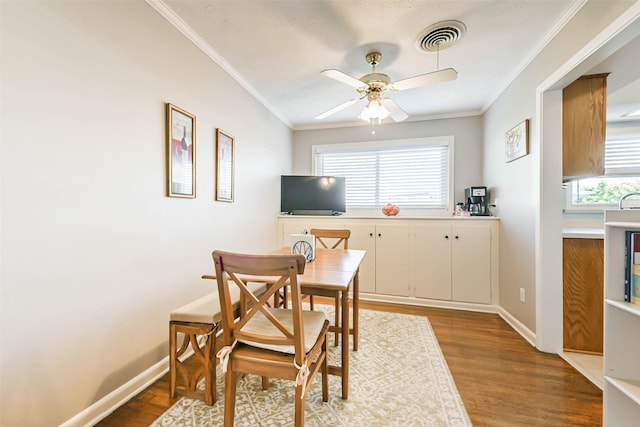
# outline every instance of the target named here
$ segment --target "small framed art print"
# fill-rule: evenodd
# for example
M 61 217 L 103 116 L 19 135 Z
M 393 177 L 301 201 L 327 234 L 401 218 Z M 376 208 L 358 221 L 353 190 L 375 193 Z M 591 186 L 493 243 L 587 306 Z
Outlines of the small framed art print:
M 216 131 L 216 187 L 215 198 L 217 201 L 234 202 L 234 171 L 235 149 L 235 138 L 231 135 L 218 128 Z
M 167 102 L 166 108 L 167 168 L 167 196 L 172 197 L 195 198 L 196 194 L 196 183 L 195 179 L 196 173 L 196 139 L 195 135 L 196 123 L 196 117 L 182 109 Z
M 529 120 L 526 119 L 510 130 L 505 135 L 505 161 L 510 162 L 519 158 L 527 155 L 529 150 L 529 143 L 528 139 L 529 127 Z

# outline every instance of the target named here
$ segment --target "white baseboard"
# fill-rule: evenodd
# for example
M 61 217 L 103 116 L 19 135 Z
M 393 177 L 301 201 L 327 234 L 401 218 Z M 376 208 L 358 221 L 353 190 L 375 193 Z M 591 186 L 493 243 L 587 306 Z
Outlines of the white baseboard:
M 377 302 L 401 304 L 428 307 L 454 309 L 459 310 L 492 313 L 498 313 L 498 307 L 494 305 L 461 302 L 410 297 L 386 295 L 367 293 L 360 293 L 360 300 Z
M 497 306 L 498 309 L 497 314 L 506 322 L 533 347 L 536 347 L 536 336 L 534 332 L 533 332 L 503 308 L 499 306 Z
M 113 412 L 122 405 L 138 394 L 169 371 L 169 358 L 168 356 L 163 359 L 118 388 L 94 403 L 60 425 L 60 427 L 68 427 L 93 426 Z
M 429 299 L 410 297 L 382 295 L 366 293 L 360 293 L 360 300 L 402 304 L 440 308 L 463 310 L 498 314 L 505 322 L 535 348 L 536 338 L 535 333 L 533 332 L 503 308 L 497 305 L 492 305 Z

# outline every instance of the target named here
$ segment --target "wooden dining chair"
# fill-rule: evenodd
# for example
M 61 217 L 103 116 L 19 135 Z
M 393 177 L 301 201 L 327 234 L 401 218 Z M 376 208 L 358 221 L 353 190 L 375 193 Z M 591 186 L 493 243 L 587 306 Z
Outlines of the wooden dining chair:
M 267 388 L 269 377 L 295 381 L 295 427 L 304 426 L 304 405 L 306 393 L 315 376 L 320 372 L 322 381 L 322 400 L 328 402 L 328 373 L 327 336 L 329 322 L 323 312 L 302 311 L 300 286 L 297 274 L 303 274 L 306 262 L 302 254 L 280 255 L 251 255 L 214 251 L 213 256 L 220 300 L 223 347 L 218 353 L 225 379 L 224 427 L 233 427 L 234 421 L 237 382 L 243 374 L 255 374 L 263 377 L 263 388 Z M 274 308 L 269 305 L 270 298 L 284 286 L 290 286 L 290 308 Z M 230 288 L 238 286 L 241 296 L 240 319 L 235 323 Z M 249 281 L 266 281 L 270 286 L 260 297 L 252 293 L 248 285 Z
M 311 228 L 310 233 L 316 237 L 316 247 L 319 245 L 324 248 L 331 249 L 336 249 L 341 245 L 343 249 L 348 249 L 348 243 L 351 233 L 350 229 L 325 229 Z M 340 299 L 337 295 L 334 300 L 335 314 L 335 327 L 338 328 L 340 320 Z M 336 347 L 339 342 L 339 335 L 336 328 L 334 336 Z M 313 295 L 310 295 L 310 304 L 312 311 L 314 308 Z
M 310 234 L 314 235 L 316 239 L 316 243 L 318 243 L 324 248 L 336 249 L 338 246 L 342 245 L 342 249 L 348 249 L 348 241 L 352 232 L 348 229 L 321 229 L 313 228 L 310 230 Z

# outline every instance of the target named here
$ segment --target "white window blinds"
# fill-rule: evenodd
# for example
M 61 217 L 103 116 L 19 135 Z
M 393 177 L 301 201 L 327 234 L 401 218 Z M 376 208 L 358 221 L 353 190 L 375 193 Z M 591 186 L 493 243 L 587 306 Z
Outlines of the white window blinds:
M 605 175 L 640 175 L 640 134 L 635 134 L 628 134 L 623 136 L 609 137 L 605 144 Z
M 377 208 L 389 202 L 397 204 L 403 208 L 447 209 L 449 205 L 450 185 L 450 169 L 452 140 L 448 138 L 436 139 L 428 138 L 418 142 L 389 141 L 388 143 L 370 146 L 366 144 L 328 145 L 314 146 L 316 175 L 346 176 L 346 200 L 347 208 Z

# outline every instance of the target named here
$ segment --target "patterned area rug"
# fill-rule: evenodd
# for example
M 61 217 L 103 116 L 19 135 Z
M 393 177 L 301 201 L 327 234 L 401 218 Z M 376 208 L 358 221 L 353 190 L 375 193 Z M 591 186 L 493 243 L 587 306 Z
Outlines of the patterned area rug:
M 341 400 L 341 378 L 329 375 L 329 402 L 322 402 L 320 376 L 316 377 L 307 395 L 305 405 L 305 426 L 472 426 L 440 348 L 427 318 L 402 314 L 361 310 L 359 351 L 350 353 L 349 400 Z M 248 375 L 238 383 L 235 419 L 235 426 L 270 427 L 293 425 L 294 409 L 294 383 L 271 378 L 269 391 L 262 391 L 260 377 Z M 182 398 L 151 425 L 157 427 L 179 426 L 188 427 L 222 426 L 223 420 L 224 380 L 218 366 L 217 402 L 211 408 L 198 400 Z M 333 334 L 330 334 L 330 364 L 339 365 L 340 347 L 333 347 Z M 332 320 L 331 311 L 328 306 L 319 306 L 326 310 Z

